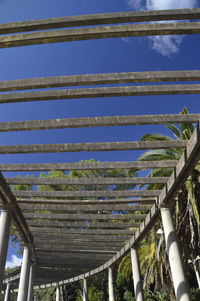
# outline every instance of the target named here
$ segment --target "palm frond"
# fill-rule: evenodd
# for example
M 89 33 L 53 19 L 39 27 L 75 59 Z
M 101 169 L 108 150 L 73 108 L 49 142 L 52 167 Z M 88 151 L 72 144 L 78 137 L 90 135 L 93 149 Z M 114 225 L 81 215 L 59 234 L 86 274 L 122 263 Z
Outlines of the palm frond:
M 166 127 L 172 132 L 176 139 L 181 139 L 181 134 L 179 130 L 176 126 L 171 124 L 167 124 Z
M 154 161 L 161 160 L 176 160 L 180 158 L 180 154 L 178 149 L 173 150 L 169 149 L 160 149 L 158 150 L 153 150 L 145 152 L 137 159 L 140 161 Z
M 165 141 L 172 140 L 172 138 L 167 136 L 156 133 L 149 133 L 144 135 L 143 135 L 140 140 L 143 141 Z

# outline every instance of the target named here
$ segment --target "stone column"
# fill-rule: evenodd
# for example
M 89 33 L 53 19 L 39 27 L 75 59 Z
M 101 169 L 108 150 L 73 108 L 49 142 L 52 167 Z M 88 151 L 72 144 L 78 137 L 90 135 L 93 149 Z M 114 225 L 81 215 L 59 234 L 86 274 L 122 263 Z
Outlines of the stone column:
M 131 256 L 132 268 L 133 278 L 134 290 L 136 301 L 142 301 L 144 300 L 143 296 L 142 283 L 141 279 L 140 270 L 137 253 L 137 250 L 135 248 L 131 248 Z
M 4 301 L 9 301 L 10 300 L 9 296 L 10 298 L 10 282 L 8 282 L 6 287 L 5 298 L 4 296 Z
M 172 276 L 174 289 L 175 291 L 176 299 L 179 301 L 190 301 L 189 288 L 185 275 L 180 251 L 178 238 L 175 232 L 170 211 L 169 208 L 165 207 L 161 207 L 161 214 L 166 244 L 167 252 L 169 260 Z
M 3 282 L 3 280 L 5 268 L 7 254 L 9 239 L 10 230 L 11 220 L 11 214 L 9 210 L 3 210 L 1 211 L 0 220 L 0 291 L 1 293 Z
M 17 301 L 27 301 L 28 291 L 29 280 L 30 268 L 30 261 L 31 257 L 30 254 L 30 250 L 26 245 L 24 248 L 22 264 L 20 277 L 18 293 Z
M 114 301 L 114 294 L 113 279 L 113 274 L 111 266 L 108 270 L 108 280 L 109 296 L 109 301 Z
M 34 276 L 34 267 L 32 263 L 30 267 L 29 279 L 28 292 L 28 296 L 27 301 L 33 301 L 33 292 Z
M 87 281 L 84 277 L 83 282 L 83 301 L 88 301 L 88 296 L 87 285 Z

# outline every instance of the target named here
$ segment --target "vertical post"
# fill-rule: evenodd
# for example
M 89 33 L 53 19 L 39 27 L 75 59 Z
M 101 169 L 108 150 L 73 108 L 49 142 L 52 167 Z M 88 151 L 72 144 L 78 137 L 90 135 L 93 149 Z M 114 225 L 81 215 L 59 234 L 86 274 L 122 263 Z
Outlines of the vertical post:
M 28 296 L 27 301 L 33 301 L 33 291 L 34 275 L 34 268 L 32 263 L 30 267 L 29 279 L 28 292 Z
M 87 282 L 85 278 L 83 280 L 83 301 L 87 301 L 88 299 L 87 283 Z
M 60 299 L 60 289 L 58 285 L 56 288 L 56 301 L 59 301 Z
M 8 282 L 6 287 L 6 291 L 4 299 L 4 301 L 9 301 L 10 300 L 9 296 L 10 298 L 10 282 Z
M 30 266 L 30 258 L 31 258 L 30 254 L 30 250 L 26 245 L 24 248 L 22 264 L 20 278 L 18 293 L 17 301 L 27 301 L 28 289 L 29 280 Z
M 109 301 L 114 301 L 114 295 L 113 280 L 113 274 L 112 269 L 113 268 L 109 267 L 108 272 L 108 280 L 109 296 Z
M 170 211 L 168 207 L 165 207 L 161 208 L 161 214 L 166 244 L 167 252 L 169 260 L 172 276 L 174 289 L 175 291 L 176 299 L 179 301 L 190 301 L 189 288 L 185 275 L 182 260 L 180 251 L 178 238 L 175 232 Z
M 133 278 L 134 290 L 136 301 L 143 301 L 144 299 L 143 297 L 142 284 L 140 272 L 140 268 L 138 260 L 137 250 L 133 248 L 131 248 L 131 256 L 132 268 Z
M 0 220 L 0 293 L 2 289 L 2 287 L 4 274 L 6 261 L 8 246 L 10 229 L 11 221 L 11 212 L 8 210 L 3 210 L 1 211 Z

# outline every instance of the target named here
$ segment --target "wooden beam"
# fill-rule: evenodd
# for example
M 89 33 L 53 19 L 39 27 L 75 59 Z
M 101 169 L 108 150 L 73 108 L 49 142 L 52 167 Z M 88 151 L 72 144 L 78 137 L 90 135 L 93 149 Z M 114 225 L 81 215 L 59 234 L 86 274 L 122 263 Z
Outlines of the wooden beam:
M 126 235 L 133 235 L 135 232 L 135 230 L 125 230 L 117 229 L 113 230 L 109 229 L 105 230 L 97 229 L 71 229 L 55 228 L 57 229 L 51 228 L 47 228 L 47 227 L 42 230 L 43 233 L 48 234 L 64 235 L 68 235 L 69 238 L 71 235 L 75 237 L 77 234 L 77 237 L 80 237 L 84 235 L 88 236 L 89 235 L 101 236 L 102 235 L 106 237 L 108 235 L 116 235 L 116 239 L 121 236 Z M 31 230 L 34 236 L 42 235 L 41 234 L 41 228 L 39 227 L 30 227 Z
M 55 240 L 48 240 L 45 244 L 50 246 L 51 247 L 55 247 L 53 246 L 60 244 L 58 245 L 62 248 L 70 249 L 72 246 L 74 249 L 75 245 L 77 248 L 88 248 L 92 247 L 101 248 L 105 248 L 114 247 L 118 248 L 123 247 L 125 241 L 106 241 L 108 242 L 102 241 L 94 242 L 90 241 L 88 244 L 88 242 L 84 242 L 74 241 L 75 242 L 63 241 L 63 242 L 59 240 L 53 239 Z M 44 241 L 43 239 L 36 239 L 34 240 L 35 242 L 36 248 L 41 246 L 44 245 Z
M 139 72 L 110 73 L 101 74 L 92 74 L 70 75 L 60 76 L 54 77 L 22 79 L 7 81 L 0 81 L 0 92 L 9 91 L 25 90 L 50 88 L 57 87 L 77 86 L 88 85 L 100 85 L 128 83 L 154 82 L 181 81 L 195 81 L 200 80 L 200 70 L 182 70 L 180 71 L 161 71 Z M 197 115 L 196 113 L 191 115 Z
M 122 229 L 126 228 L 139 227 L 140 225 L 140 223 L 132 222 L 133 221 L 130 222 L 116 223 L 110 222 L 112 223 L 101 222 L 97 223 L 99 222 L 91 223 L 93 222 L 62 222 L 58 221 L 54 222 L 48 221 L 31 221 L 31 220 L 27 223 L 32 227 L 48 227 L 57 228 L 62 227 L 66 229 L 67 228 L 84 228 L 89 229 L 94 228 L 99 229 L 103 228 L 104 229 Z
M 63 178 L 50 178 L 46 177 L 42 178 L 34 178 L 30 177 L 28 178 L 18 177 L 12 178 L 6 177 L 8 178 L 5 178 L 8 184 L 16 184 L 45 185 L 111 185 L 128 184 L 132 185 L 135 184 L 139 184 L 166 183 L 168 178 L 169 177 L 151 177 L 153 178 L 147 177 L 143 178 L 139 177 L 127 177 L 119 178 L 121 177 L 109 178 L 98 177 L 96 178 L 67 178 L 69 177 Z
M 79 205 L 75 206 L 71 205 L 66 205 L 38 204 L 21 204 L 20 207 L 21 210 L 35 211 L 39 210 L 44 211 L 51 211 L 74 212 L 78 211 L 79 212 L 85 212 L 106 211 L 137 211 L 135 210 L 144 211 L 142 212 L 147 211 L 151 209 L 151 205 L 100 205 Z
M 76 246 L 66 247 L 66 245 L 46 244 L 43 241 L 43 243 L 39 245 L 38 243 L 36 247 L 35 248 L 37 253 L 37 250 L 54 250 L 60 252 L 72 252 L 72 251 L 80 253 L 83 251 L 89 251 L 87 252 L 94 251 L 94 252 L 97 251 L 109 252 L 111 251 L 116 252 L 120 250 L 120 247 L 110 246 L 105 247 L 103 246 L 93 246 L 87 245 L 79 247 L 81 248 L 76 248 Z
M 123 199 L 119 198 L 115 199 L 103 199 L 83 200 L 79 200 L 53 199 L 41 199 L 35 198 L 37 199 L 27 198 L 18 198 L 17 200 L 18 204 L 41 204 L 39 203 L 48 204 L 57 204 L 70 205 L 68 204 L 75 205 L 88 205 L 99 204 L 97 205 L 104 204 L 131 204 L 129 203 L 135 204 L 133 203 L 151 204 L 156 202 L 156 197 L 150 197 L 152 198 L 145 197 L 143 198 L 127 198 Z
M 44 213 L 46 214 L 40 213 L 24 213 L 24 215 L 27 220 L 30 219 L 48 219 L 53 220 L 57 219 L 62 220 L 133 220 L 137 219 L 136 220 L 144 219 L 146 216 L 146 214 L 52 214 Z
M 98 14 L 88 15 L 72 16 L 44 19 L 25 21 L 18 22 L 12 23 L 6 23 L 0 24 L 0 34 L 16 33 L 21 32 L 25 32 L 39 30 L 45 30 L 52 29 L 69 27 L 84 26 L 106 24 L 124 23 L 135 22 L 153 21 L 170 20 L 191 20 L 200 18 L 200 12 L 199 8 L 195 8 L 191 9 L 177 9 L 173 10 L 139 11 L 121 12 Z
M 200 32 L 199 22 L 182 22 L 170 23 L 154 23 L 144 24 L 134 25 L 136 24 L 107 26 L 92 27 L 56 30 L 52 31 L 46 31 L 31 33 L 20 34 L 10 35 L 5 35 L 0 37 L 0 48 L 5 48 L 21 46 L 42 44 L 51 43 L 65 42 L 85 40 L 124 37 L 154 36 L 161 35 L 168 35 L 191 34 L 199 34 Z
M 135 96 L 165 95 L 188 94 L 200 94 L 200 84 L 175 84 L 171 85 L 167 85 L 158 85 L 132 86 L 109 87 L 87 88 L 70 89 L 52 90 L 38 91 L 28 92 L 22 92 L 8 93 L 0 94 L 0 103 L 11 103 L 40 101 L 51 100 L 60 100 L 89 98 L 110 97 Z M 199 29 L 200 27 L 200 21 L 199 23 Z M 200 34 L 200 28 L 199 31 Z M 1 49 L 1 43 L 0 46 Z
M 152 124 L 159 124 L 182 123 L 192 123 L 197 122 L 200 118 L 200 114 L 176 114 L 172 115 L 151 115 L 129 116 L 119 116 L 97 117 L 73 118 L 60 119 L 42 120 L 21 121 L 9 122 L 0 122 L 0 132 L 16 131 L 39 130 L 52 129 L 73 128 L 96 127 L 119 126 L 139 125 Z
M 50 250 L 50 252 L 54 252 L 58 254 L 57 256 L 59 256 L 59 253 L 70 253 L 74 252 L 79 253 L 95 254 L 116 254 L 117 252 L 117 250 L 105 250 L 93 249 L 95 250 L 89 249 L 90 248 L 84 250 L 83 248 L 82 250 L 78 249 L 77 250 L 73 249 L 67 250 L 66 248 L 62 249 L 59 248 L 59 246 L 55 246 L 55 248 L 53 248 L 49 249 L 48 246 L 43 245 L 41 248 L 37 248 L 36 250 L 37 252 L 40 251 L 45 252 L 46 250 L 47 254 Z
M 95 235 L 94 231 L 93 234 L 86 234 L 82 235 L 81 233 L 71 233 L 71 235 L 69 230 L 66 234 L 64 233 L 56 233 L 52 232 L 48 233 L 48 232 L 41 233 L 38 231 L 39 232 L 34 232 L 34 238 L 47 239 L 54 239 L 54 238 L 59 240 L 60 239 L 64 241 L 83 241 L 87 242 L 94 241 L 109 241 L 107 240 L 114 241 L 125 241 L 131 238 L 129 237 L 134 234 L 133 233 L 133 232 L 126 235 L 122 234 L 117 234 L 117 231 L 115 231 L 115 234 L 111 235 L 106 235 L 106 231 L 103 232 L 105 232 L 105 236 L 101 231 L 98 235 L 99 232 Z M 38 227 L 37 229 L 39 229 L 39 224 Z
M 59 197 L 63 198 L 70 197 L 108 197 L 106 198 L 113 197 L 132 197 L 136 196 L 145 197 L 154 197 L 159 196 L 160 192 L 160 190 L 134 190 L 126 191 L 122 190 L 106 191 L 38 191 L 29 190 L 25 191 L 13 191 L 13 194 L 17 197 L 44 197 L 55 198 Z
M 117 169 L 129 169 L 134 168 L 139 169 L 162 168 L 173 168 L 177 165 L 177 160 L 164 160 L 162 161 L 141 161 L 119 162 L 85 162 L 63 163 L 37 163 L 25 164 L 21 163 L 7 164 L 0 164 L 0 170 L 3 171 L 40 171 L 63 170 L 88 170 Z

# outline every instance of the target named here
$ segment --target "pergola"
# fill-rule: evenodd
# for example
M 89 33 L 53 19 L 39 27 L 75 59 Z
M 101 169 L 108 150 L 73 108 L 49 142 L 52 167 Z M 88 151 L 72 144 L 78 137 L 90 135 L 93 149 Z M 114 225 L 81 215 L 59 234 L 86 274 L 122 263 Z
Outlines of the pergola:
M 196 128 L 190 140 L 152 141 L 135 141 L 44 144 L 18 145 L 0 145 L 0 154 L 10 154 L 113 151 L 163 149 L 182 148 L 182 155 L 179 161 L 139 161 L 66 163 L 24 163 L 0 164 L 0 194 L 1 200 L 0 233 L 0 290 L 2 289 L 11 220 L 17 229 L 19 239 L 24 247 L 24 252 L 18 292 L 18 301 L 32 300 L 33 289 L 57 287 L 57 300 L 59 300 L 59 286 L 84 279 L 83 299 L 87 301 L 87 290 L 86 279 L 107 269 L 109 273 L 109 300 L 114 300 L 112 281 L 112 266 L 126 254 L 131 251 L 136 301 L 143 300 L 142 287 L 137 256 L 137 244 L 154 225 L 161 215 L 166 243 L 177 300 L 189 300 L 188 287 L 183 268 L 168 204 L 174 197 L 198 161 L 200 156 L 199 123 L 200 114 L 191 114 L 183 115 L 112 116 L 6 122 L 0 122 L 0 132 L 44 130 L 67 128 L 106 127 L 179 123 L 196 123 Z M 189 34 L 200 34 L 200 23 L 196 20 L 200 18 L 200 9 L 185 9 L 183 10 L 129 12 L 68 17 L 12 23 L 0 25 L 0 48 L 83 40 L 120 37 Z M 0 103 L 9 103 L 63 99 L 149 95 L 200 94 L 200 85 L 192 82 L 200 80 L 200 70 L 189 71 L 166 71 L 93 74 L 27 79 L 0 82 Z M 69 170 L 155 169 L 153 168 L 172 168 L 171 177 L 151 177 L 41 178 L 3 177 L 3 172 Z M 87 185 L 91 190 L 63 191 L 42 191 L 36 190 L 16 191 L 12 190 L 12 184 L 46 185 Z M 128 189 L 124 190 L 94 190 L 94 185 L 135 185 L 152 183 L 163 184 L 163 190 Z M 18 275 L 5 279 L 8 292 L 10 282 L 16 280 Z M 161 23 L 156 21 L 167 21 Z

